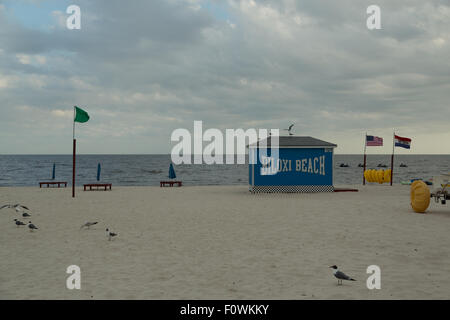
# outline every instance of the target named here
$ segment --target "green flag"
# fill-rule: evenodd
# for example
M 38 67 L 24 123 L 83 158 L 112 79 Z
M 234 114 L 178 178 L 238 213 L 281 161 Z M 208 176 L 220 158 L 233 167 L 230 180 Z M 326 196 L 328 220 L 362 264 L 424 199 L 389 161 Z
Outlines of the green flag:
M 89 117 L 88 113 L 80 108 L 79 108 L 75 106 L 75 115 L 74 122 L 78 122 L 83 123 L 88 121 L 90 117 Z

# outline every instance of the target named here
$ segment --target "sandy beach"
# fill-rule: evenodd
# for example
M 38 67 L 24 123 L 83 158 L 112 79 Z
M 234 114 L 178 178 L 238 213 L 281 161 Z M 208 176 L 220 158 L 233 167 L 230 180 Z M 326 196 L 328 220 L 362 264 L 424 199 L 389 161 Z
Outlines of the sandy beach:
M 71 189 L 40 189 L 36 187 L 0 188 L 0 204 L 20 203 L 30 207 L 31 221 L 40 229 L 31 233 L 26 226 L 16 228 L 13 219 L 20 216 L 11 209 L 0 210 L 0 299 L 450 299 L 450 232 L 450 206 L 431 203 L 428 214 L 416 214 L 409 207 L 409 186 L 357 186 L 359 193 L 281 194 L 250 194 L 246 186 L 223 186 L 168 188 L 150 187 L 113 187 L 112 191 L 84 192 L 78 187 L 76 199 L 71 199 Z M 381 267 L 381 290 L 369 290 L 366 286 L 366 267 L 374 264 Z M 66 267 L 77 264 L 81 269 L 81 290 L 67 290 L 66 285 Z M 358 281 L 338 286 L 329 266 L 334 264 Z M 112 241 L 108 241 L 104 231 L 108 227 L 120 235 Z M 86 221 L 99 221 L 89 230 L 79 228 Z

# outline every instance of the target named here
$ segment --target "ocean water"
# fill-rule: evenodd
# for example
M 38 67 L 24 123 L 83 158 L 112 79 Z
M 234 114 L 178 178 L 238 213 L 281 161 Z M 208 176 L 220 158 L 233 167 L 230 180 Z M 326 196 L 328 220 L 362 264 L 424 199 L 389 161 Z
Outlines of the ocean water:
M 159 186 L 159 181 L 167 179 L 170 160 L 170 155 L 77 155 L 76 185 L 80 186 L 85 183 L 96 183 L 97 164 L 101 162 L 101 182 L 108 182 L 115 185 L 134 186 Z M 70 184 L 72 180 L 72 155 L 0 155 L 0 186 L 35 186 L 41 181 L 51 180 L 53 163 L 56 163 L 56 181 L 66 181 Z M 248 185 L 248 165 L 241 164 L 227 165 L 193 165 L 175 165 L 177 180 L 182 180 L 184 185 Z M 415 178 L 427 179 L 439 174 L 450 172 L 450 155 L 395 155 L 394 183 Z M 363 162 L 363 155 L 334 155 L 334 185 L 353 184 L 360 184 L 362 180 L 362 168 L 358 168 L 358 164 Z M 374 170 L 380 162 L 390 166 L 390 155 L 369 155 L 368 160 L 368 168 Z M 340 168 L 339 163 L 347 163 L 349 167 Z M 405 168 L 398 167 L 402 162 L 409 166 Z

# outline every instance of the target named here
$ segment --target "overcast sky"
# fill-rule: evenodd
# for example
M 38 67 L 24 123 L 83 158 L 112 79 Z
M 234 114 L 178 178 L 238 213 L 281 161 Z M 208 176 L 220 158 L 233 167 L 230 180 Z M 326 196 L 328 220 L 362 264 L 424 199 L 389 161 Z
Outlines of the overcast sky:
M 338 144 L 337 153 L 362 153 L 365 132 L 383 137 L 386 146 L 369 148 L 369 153 L 391 153 L 393 128 L 400 135 L 413 139 L 411 151 L 396 148 L 398 153 L 450 153 L 450 5 L 448 0 L 425 1 L 421 0 L 300 0 L 248 0 L 92 1 L 78 0 L 66 1 L 0 0 L 0 154 L 71 153 L 73 106 L 77 105 L 89 112 L 91 121 L 77 125 L 78 153 L 169 153 L 175 143 L 169 142 L 172 131 L 178 128 L 193 130 L 193 120 L 202 120 L 204 129 L 211 128 L 284 128 L 295 122 L 294 134 L 311 136 Z M 367 8 L 371 3 L 381 6 L 382 30 L 367 30 Z M 66 9 L 71 3 L 81 7 L 81 30 L 66 29 Z

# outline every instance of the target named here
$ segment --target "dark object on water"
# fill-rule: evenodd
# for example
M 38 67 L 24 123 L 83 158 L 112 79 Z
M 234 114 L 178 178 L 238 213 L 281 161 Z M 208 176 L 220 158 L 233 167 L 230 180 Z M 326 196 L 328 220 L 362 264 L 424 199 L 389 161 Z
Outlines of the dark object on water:
M 53 163 L 52 178 L 52 180 L 56 180 L 55 179 L 56 173 L 55 175 L 56 172 L 55 163 Z
M 359 162 L 358 167 L 364 167 L 364 165 L 360 163 Z
M 381 164 L 381 163 L 376 166 L 378 167 L 387 168 L 387 165 L 383 164 Z
M 349 167 L 349 165 L 347 164 L 341 163 L 339 167 Z
M 399 167 L 408 167 L 406 164 L 402 163 L 401 163 Z

